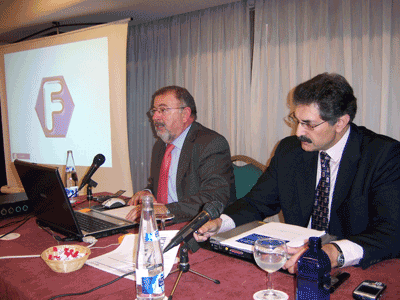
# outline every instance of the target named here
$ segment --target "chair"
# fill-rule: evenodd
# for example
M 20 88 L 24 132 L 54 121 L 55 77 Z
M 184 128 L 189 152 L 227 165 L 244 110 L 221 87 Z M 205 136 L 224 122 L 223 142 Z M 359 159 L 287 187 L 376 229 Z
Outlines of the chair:
M 237 199 L 239 199 L 246 195 L 256 183 L 258 179 L 265 170 L 266 166 L 257 161 L 256 160 L 244 155 L 236 155 L 231 157 L 231 162 L 242 162 L 246 164 L 240 166 L 233 163 L 234 169 L 236 192 Z
M 231 157 L 231 161 L 233 162 L 236 190 L 236 195 L 237 199 L 244 197 L 251 189 L 256 183 L 258 179 L 262 174 L 265 170 L 267 166 L 262 164 L 254 159 L 244 155 L 236 155 Z M 282 212 L 273 216 L 267 217 L 263 222 L 272 222 L 270 221 L 279 222 L 284 222 Z M 244 165 L 236 165 L 234 162 L 241 162 L 246 164 Z

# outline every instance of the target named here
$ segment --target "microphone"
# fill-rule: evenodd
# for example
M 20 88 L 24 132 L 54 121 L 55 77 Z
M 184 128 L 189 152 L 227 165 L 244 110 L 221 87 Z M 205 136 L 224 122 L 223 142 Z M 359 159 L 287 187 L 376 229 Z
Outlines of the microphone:
M 213 220 L 217 218 L 221 215 L 223 208 L 223 204 L 219 201 L 213 201 L 205 204 L 202 212 L 197 215 L 191 222 L 183 227 L 171 241 L 166 247 L 163 252 L 164 253 L 168 251 L 178 245 L 183 241 L 187 242 L 193 237 L 193 233 L 210 220 Z
M 103 154 L 98 154 L 94 157 L 93 162 L 90 168 L 84 177 L 79 187 L 78 191 L 82 189 L 84 186 L 90 182 L 91 178 L 98 168 L 105 162 L 105 158 Z

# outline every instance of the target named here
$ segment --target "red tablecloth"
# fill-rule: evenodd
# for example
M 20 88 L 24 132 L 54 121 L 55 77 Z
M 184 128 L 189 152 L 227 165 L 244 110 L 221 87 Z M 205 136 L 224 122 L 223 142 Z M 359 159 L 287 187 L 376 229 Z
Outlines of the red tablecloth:
M 174 295 L 173 299 L 252 299 L 252 295 L 257 291 L 266 288 L 266 273 L 252 263 L 203 249 L 189 255 L 190 268 L 212 278 L 218 279 L 222 284 L 217 284 L 189 272 L 183 274 Z M 16 258 L 14 259 L 0 259 L 0 299 L 47 299 L 60 294 L 83 292 L 114 280 L 117 276 L 101 271 L 85 264 L 82 269 L 71 273 L 61 274 L 52 271 L 41 258 Z M 352 275 L 331 297 L 331 299 L 352 299 L 352 291 L 363 280 L 368 279 L 381 281 L 387 284 L 387 289 L 382 299 L 400 299 L 400 285 L 398 273 L 400 265 L 400 259 L 394 259 L 372 266 L 366 270 L 354 267 L 343 268 Z M 49 247 L 57 245 L 57 241 L 49 234 L 37 226 L 34 217 L 16 231 L 21 235 L 18 239 L 7 241 L 0 240 L 0 256 L 40 254 Z M 135 299 L 135 282 L 125 278 L 112 284 L 85 295 L 62 298 L 64 299 Z M 278 271 L 273 276 L 274 287 L 287 293 L 290 299 L 295 299 L 295 277 Z M 117 243 L 119 235 L 99 239 L 95 246 L 102 247 Z M 165 278 L 166 295 L 169 295 L 178 275 L 174 273 Z M 114 245 L 104 249 L 92 249 L 91 258 L 98 256 L 113 250 L 118 246 Z M 0 226 L 22 218 L 0 220 Z M 0 235 L 4 234 L 15 227 L 0 228 Z M 183 225 L 174 225 L 166 229 L 179 229 Z M 130 231 L 136 232 L 137 228 Z

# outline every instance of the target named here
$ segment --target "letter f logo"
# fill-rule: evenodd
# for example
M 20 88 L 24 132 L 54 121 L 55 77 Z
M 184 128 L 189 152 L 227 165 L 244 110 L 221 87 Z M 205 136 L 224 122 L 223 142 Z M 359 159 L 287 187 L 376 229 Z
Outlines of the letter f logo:
M 57 76 L 55 77 L 43 78 L 41 84 L 35 108 L 37 114 L 43 130 L 46 137 L 64 137 L 66 136 L 74 108 L 74 104 L 63 76 Z

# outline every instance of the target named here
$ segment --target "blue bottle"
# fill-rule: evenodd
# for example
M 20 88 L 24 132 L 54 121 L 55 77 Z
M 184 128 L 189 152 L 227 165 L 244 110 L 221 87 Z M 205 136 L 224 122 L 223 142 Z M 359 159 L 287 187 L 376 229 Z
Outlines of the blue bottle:
M 331 269 L 331 263 L 327 254 L 322 250 L 321 239 L 318 237 L 309 237 L 309 249 L 302 255 L 298 261 L 298 271 L 297 278 L 296 299 L 299 300 L 326 300 L 330 299 L 330 291 L 331 279 L 330 275 Z

